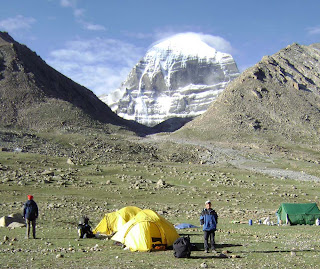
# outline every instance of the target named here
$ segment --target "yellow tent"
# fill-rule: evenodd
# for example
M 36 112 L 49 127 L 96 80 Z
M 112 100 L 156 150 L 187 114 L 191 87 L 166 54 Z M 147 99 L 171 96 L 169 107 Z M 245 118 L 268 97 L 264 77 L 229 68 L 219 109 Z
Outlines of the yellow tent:
M 103 218 L 93 231 L 94 234 L 98 233 L 107 235 L 111 235 L 119 230 L 119 228 L 129 221 L 132 218 L 139 212 L 141 211 L 141 209 L 137 207 L 133 206 L 129 206 L 121 209 L 117 211 L 105 214 Z
M 110 239 L 120 242 L 128 247 L 132 251 L 149 251 L 158 247 L 164 246 L 167 247 L 172 245 L 179 236 L 179 235 L 172 224 L 154 211 L 147 209 L 141 211 L 133 218 L 120 228 L 116 234 Z

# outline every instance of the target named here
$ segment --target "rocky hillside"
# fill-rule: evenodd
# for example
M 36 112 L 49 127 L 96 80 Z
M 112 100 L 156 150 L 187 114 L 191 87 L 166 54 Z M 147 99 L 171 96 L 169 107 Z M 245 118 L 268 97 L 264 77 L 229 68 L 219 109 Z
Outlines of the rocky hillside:
M 130 122 L 124 120 L 111 111 L 109 107 L 104 103 L 89 90 L 66 77 L 49 66 L 35 53 L 25 46 L 18 43 L 6 32 L 0 32 L 0 111 L 1 115 L 0 122 L 0 126 L 5 127 L 11 127 L 28 128 L 36 130 L 49 130 L 53 128 L 64 128 L 64 126 L 87 126 L 96 122 L 107 123 L 136 129 L 136 125 Z
M 211 103 L 225 88 L 227 84 L 239 75 L 239 72 L 235 62 L 230 54 L 223 53 L 210 46 L 200 39 L 197 35 L 190 33 L 176 35 L 155 45 L 149 49 L 144 57 L 135 66 L 119 89 L 105 97 L 99 97 L 104 101 L 120 116 L 127 119 L 134 120 L 149 126 L 154 126 L 168 119 L 176 118 L 191 118 L 199 115 L 205 112 Z
M 228 142 L 237 141 L 242 142 L 275 143 L 279 142 L 318 144 L 320 132 L 320 44 L 315 44 L 308 46 L 293 44 L 273 55 L 263 57 L 261 61 L 254 66 L 248 69 L 230 84 L 227 88 L 210 107 L 208 111 L 183 127 L 175 135 L 206 140 L 212 140 Z

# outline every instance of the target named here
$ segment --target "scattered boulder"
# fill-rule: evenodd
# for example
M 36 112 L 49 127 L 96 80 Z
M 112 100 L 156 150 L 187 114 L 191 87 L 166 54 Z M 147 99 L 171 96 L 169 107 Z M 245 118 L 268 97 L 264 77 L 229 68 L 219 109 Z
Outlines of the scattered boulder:
M 229 257 L 225 254 L 221 253 L 219 254 L 219 258 L 227 258 Z
M 1 217 L 0 220 L 0 227 L 9 227 L 9 225 L 13 223 L 17 223 L 16 225 L 20 224 L 24 224 L 20 227 L 23 227 L 25 224 L 25 222 L 21 215 L 22 214 L 16 213 L 11 215 Z
M 291 251 L 290 255 L 291 253 L 291 256 L 296 256 L 296 252 L 295 251 Z
M 71 160 L 73 159 L 69 158 L 67 160 L 67 164 L 72 165 L 76 164 Z
M 232 259 L 236 258 L 240 258 L 240 256 L 238 255 L 231 255 L 231 258 L 234 258 Z
M 54 172 L 49 170 L 46 170 L 44 171 L 40 174 L 47 176 L 54 176 Z
M 13 222 L 11 223 L 7 226 L 7 227 L 11 229 L 25 227 L 25 223 Z
M 168 185 L 164 180 L 160 179 L 157 183 L 156 187 L 157 185 L 157 188 L 164 188 L 168 187 Z
M 202 263 L 201 263 L 200 267 L 203 268 L 208 268 L 208 265 L 204 262 Z

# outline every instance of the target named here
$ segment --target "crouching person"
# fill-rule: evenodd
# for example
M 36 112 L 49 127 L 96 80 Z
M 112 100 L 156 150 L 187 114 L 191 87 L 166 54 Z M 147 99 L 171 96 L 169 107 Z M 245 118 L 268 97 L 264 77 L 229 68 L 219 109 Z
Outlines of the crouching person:
M 79 221 L 78 228 L 78 232 L 79 238 L 91 238 L 95 237 L 91 229 L 91 226 L 89 224 L 89 218 L 85 216 L 82 216 Z
M 209 251 L 209 243 L 208 241 L 210 237 L 210 244 L 212 252 L 215 252 L 215 233 L 217 226 L 218 220 L 218 216 L 216 212 L 216 211 L 211 208 L 211 203 L 209 200 L 205 202 L 205 207 L 201 213 L 200 218 L 200 224 L 203 225 L 204 237 L 204 248 L 206 253 L 210 252 Z

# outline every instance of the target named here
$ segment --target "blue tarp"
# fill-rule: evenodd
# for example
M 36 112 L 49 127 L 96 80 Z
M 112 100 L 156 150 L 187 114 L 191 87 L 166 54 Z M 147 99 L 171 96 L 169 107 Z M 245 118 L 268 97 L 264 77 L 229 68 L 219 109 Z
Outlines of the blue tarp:
M 178 224 L 174 226 L 176 229 L 180 229 L 193 228 L 198 228 L 200 227 L 191 224 L 185 223 L 180 223 L 182 224 Z

